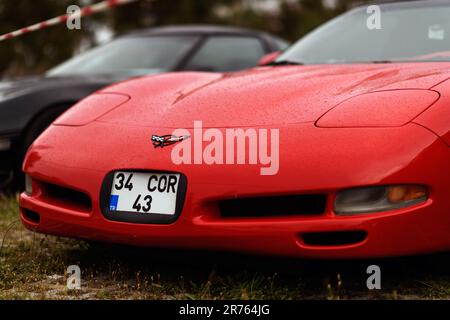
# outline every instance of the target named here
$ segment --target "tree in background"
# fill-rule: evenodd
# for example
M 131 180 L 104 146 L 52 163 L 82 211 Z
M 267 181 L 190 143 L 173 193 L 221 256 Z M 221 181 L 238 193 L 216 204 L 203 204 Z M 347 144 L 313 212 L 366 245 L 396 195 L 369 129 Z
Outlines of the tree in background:
M 61 26 L 57 27 L 52 27 L 42 32 L 36 32 L 16 38 L 12 40 L 7 40 L 0 43 L 0 74 L 7 75 L 19 75 L 33 73 L 40 73 L 52 66 L 57 62 L 64 60 L 71 56 L 80 45 L 82 41 L 86 41 L 92 39 L 92 34 L 87 27 L 82 32 L 70 31 L 70 36 L 67 36 L 68 30 Z M 18 0 L 14 1 L 0 1 L 0 35 L 65 13 L 68 6 L 72 4 L 79 4 L 79 0 L 41 0 L 34 2 L 27 0 Z
M 176 24 L 229 24 L 229 21 L 224 20 L 217 13 L 217 9 L 221 7 L 229 7 L 241 3 L 243 0 L 149 0 L 143 0 L 123 7 L 119 10 L 116 10 L 111 13 L 109 21 L 110 26 L 117 32 L 121 33 L 138 28 L 167 25 Z
M 362 5 L 367 3 L 374 2 L 371 0 L 340 0 L 336 2 L 336 11 L 337 13 L 341 13 L 345 12 L 358 5 Z M 405 0 L 407 1 L 409 0 Z
M 368 0 L 335 0 L 332 7 L 319 0 L 275 0 L 275 10 L 261 10 L 257 6 L 262 0 L 141 0 L 118 9 L 82 19 L 82 30 L 69 30 L 62 25 L 49 28 L 0 43 L 0 77 L 17 76 L 41 73 L 53 66 L 69 58 L 83 47 L 87 47 L 95 44 L 95 31 L 102 27 L 107 27 L 115 34 L 120 34 L 134 29 L 173 24 L 218 24 L 239 26 L 265 30 L 288 40 L 294 41 L 325 21 L 350 8 Z M 28 0 L 0 1 L 0 35 L 65 13 L 68 6 L 74 4 L 81 6 L 98 2 L 101 0 L 43 0 L 32 2 Z
M 289 40 L 293 41 L 304 35 L 324 22 L 332 18 L 335 14 L 334 10 L 326 7 L 325 6 L 322 1 L 310 0 L 300 0 L 295 3 L 293 3 L 283 0 L 280 6 L 280 15 L 281 33 Z

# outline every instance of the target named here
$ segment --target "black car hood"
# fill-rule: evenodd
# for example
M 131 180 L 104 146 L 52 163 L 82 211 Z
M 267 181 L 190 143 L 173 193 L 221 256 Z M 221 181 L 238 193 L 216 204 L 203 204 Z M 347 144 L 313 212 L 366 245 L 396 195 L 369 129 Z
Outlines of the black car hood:
M 20 135 L 33 120 L 37 116 L 49 108 L 60 106 L 69 106 L 86 97 L 94 92 L 115 82 L 129 78 L 128 77 L 101 75 L 90 75 L 88 76 L 28 77 L 8 80 L 0 82 L 0 135 Z
M 7 98 L 36 90 L 39 90 L 50 87 L 58 87 L 65 86 L 63 87 L 79 84 L 107 84 L 112 83 L 126 79 L 128 77 L 115 75 L 87 75 L 85 76 L 62 76 L 54 77 L 40 76 L 26 77 L 6 80 L 0 82 L 0 99 Z
M 0 82 L 0 96 L 6 96 L 16 92 L 19 91 L 35 86 L 38 84 L 40 79 L 43 79 L 40 77 L 27 77 L 25 78 L 17 79 L 4 81 Z

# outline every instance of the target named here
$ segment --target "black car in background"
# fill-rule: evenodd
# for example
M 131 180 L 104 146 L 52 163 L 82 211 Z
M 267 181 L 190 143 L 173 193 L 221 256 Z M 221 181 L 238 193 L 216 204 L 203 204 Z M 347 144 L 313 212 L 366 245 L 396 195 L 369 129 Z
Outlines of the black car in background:
M 269 53 L 285 49 L 289 45 L 286 41 L 263 32 L 238 28 L 215 26 L 171 26 L 139 31 L 121 37 L 107 44 L 88 51 L 75 57 L 47 72 L 45 76 L 0 83 L 0 190 L 12 181 L 21 184 L 21 166 L 26 149 L 49 125 L 58 116 L 75 103 L 93 92 L 114 82 L 133 77 L 171 71 L 204 71 L 223 72 L 234 71 L 255 66 L 260 58 Z

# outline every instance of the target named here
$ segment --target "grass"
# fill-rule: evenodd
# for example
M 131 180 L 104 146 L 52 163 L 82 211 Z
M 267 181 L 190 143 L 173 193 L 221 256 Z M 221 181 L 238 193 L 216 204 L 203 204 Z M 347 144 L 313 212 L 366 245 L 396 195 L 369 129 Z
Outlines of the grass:
M 310 261 L 252 256 L 227 253 L 134 248 L 103 244 L 90 244 L 77 240 L 64 239 L 32 233 L 23 228 L 18 217 L 17 199 L 0 196 L 0 299 L 213 299 L 443 299 L 450 299 L 450 254 L 372 261 Z M 380 265 L 382 272 L 382 290 L 368 290 L 366 286 L 366 267 L 371 264 Z M 68 290 L 66 284 L 66 270 L 69 265 L 79 265 L 82 273 L 82 290 Z

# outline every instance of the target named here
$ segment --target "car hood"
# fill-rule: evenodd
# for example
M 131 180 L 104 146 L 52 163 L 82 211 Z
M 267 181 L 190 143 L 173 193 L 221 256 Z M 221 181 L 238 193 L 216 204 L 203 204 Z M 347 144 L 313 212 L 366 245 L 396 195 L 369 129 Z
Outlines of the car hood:
M 319 117 L 338 104 L 354 96 L 375 91 L 410 89 L 428 89 L 450 77 L 450 63 L 406 63 L 404 64 L 369 64 L 263 67 L 241 72 L 225 74 L 205 73 L 189 73 L 167 74 L 128 81 L 105 89 L 101 92 L 122 93 L 132 97 L 128 102 L 102 116 L 98 121 L 117 124 L 174 128 L 192 128 L 195 121 L 202 121 L 203 127 L 235 127 L 281 125 L 316 121 Z M 392 108 L 399 108 L 402 103 L 395 103 Z
M 6 97 L 12 94 L 19 92 L 23 90 L 26 90 L 37 85 L 39 85 L 40 80 L 43 78 L 39 77 L 26 77 L 24 78 L 20 78 L 12 80 L 8 80 L 0 82 L 0 97 Z
M 55 86 L 56 87 L 81 83 L 111 83 L 115 81 L 119 81 L 124 79 L 123 77 L 104 75 L 92 75 L 88 76 L 75 76 L 53 77 L 39 76 L 25 77 L 7 80 L 0 82 L 0 100 L 3 99 L 17 96 L 41 89 Z

